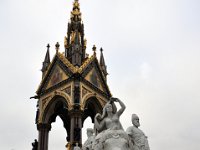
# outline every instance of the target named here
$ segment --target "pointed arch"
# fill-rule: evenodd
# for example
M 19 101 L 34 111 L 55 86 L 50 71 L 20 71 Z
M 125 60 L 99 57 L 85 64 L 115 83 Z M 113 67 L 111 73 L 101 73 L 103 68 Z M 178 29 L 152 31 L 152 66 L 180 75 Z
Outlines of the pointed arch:
M 87 117 L 91 117 L 92 121 L 93 124 L 94 122 L 94 118 L 97 113 L 102 113 L 103 105 L 100 99 L 99 99 L 95 96 L 92 94 L 91 93 L 90 98 L 88 95 L 87 99 L 85 99 L 82 104 L 82 106 L 84 111 L 83 120 L 83 124 L 84 122 L 84 121 Z
M 39 121 L 41 123 L 48 123 L 47 115 L 50 110 L 51 110 L 54 105 L 55 102 L 58 101 L 62 101 L 65 107 L 69 110 L 73 109 L 72 108 L 72 104 L 70 100 L 72 99 L 64 92 L 62 91 L 55 91 L 55 92 L 46 98 L 47 99 L 42 100 L 40 100 L 44 102 L 42 107 L 40 116 Z
M 69 114 L 69 110 L 70 110 L 72 106 L 69 99 L 66 99 L 69 97 L 65 94 L 64 96 L 63 93 L 64 92 L 56 92 L 56 94 L 50 100 L 46 106 L 43 111 L 42 118 L 42 123 L 51 125 L 52 123 L 56 121 L 56 117 L 59 116 L 63 122 L 63 125 L 67 132 L 67 141 L 69 141 L 70 137 L 70 122 L 71 122 Z
M 50 123 L 54 122 L 54 119 L 52 121 L 52 117 L 55 116 L 54 118 L 58 115 L 63 112 L 60 111 L 68 111 L 68 107 L 69 105 L 67 101 L 66 102 L 65 98 L 59 95 L 55 95 L 48 103 L 44 109 L 42 117 L 42 122 L 45 123 L 52 124 Z

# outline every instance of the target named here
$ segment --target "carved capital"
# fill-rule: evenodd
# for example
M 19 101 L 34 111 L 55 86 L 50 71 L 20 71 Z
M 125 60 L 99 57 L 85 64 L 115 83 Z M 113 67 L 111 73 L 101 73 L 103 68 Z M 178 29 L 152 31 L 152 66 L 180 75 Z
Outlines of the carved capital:
M 37 123 L 37 128 L 39 131 L 44 130 L 50 131 L 51 129 L 51 124 L 49 124 L 39 123 L 38 125 Z

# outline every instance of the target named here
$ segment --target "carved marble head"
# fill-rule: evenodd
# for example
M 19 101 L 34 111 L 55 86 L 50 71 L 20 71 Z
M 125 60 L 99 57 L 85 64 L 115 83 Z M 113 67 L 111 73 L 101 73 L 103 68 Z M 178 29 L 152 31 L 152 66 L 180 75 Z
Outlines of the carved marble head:
M 139 118 L 136 114 L 132 114 L 132 124 L 136 127 L 138 128 L 140 125 Z
M 115 104 L 113 103 L 115 102 L 109 101 L 108 101 L 104 107 L 103 110 L 102 119 L 101 117 L 102 120 L 107 117 L 107 112 L 109 111 L 113 113 L 114 115 L 117 111 L 117 109 Z
M 87 136 L 89 137 L 93 135 L 94 131 L 92 128 L 87 128 Z

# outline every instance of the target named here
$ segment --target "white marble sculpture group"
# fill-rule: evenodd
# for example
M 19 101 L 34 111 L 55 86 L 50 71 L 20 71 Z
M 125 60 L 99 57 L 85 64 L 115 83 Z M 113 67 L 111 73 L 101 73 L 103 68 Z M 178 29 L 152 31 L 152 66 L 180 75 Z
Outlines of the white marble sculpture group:
M 143 132 L 143 131 L 138 128 L 140 125 L 139 121 L 139 117 L 135 114 L 132 115 L 132 126 L 128 127 L 126 131 L 124 131 L 119 119 L 121 115 L 124 111 L 126 107 L 125 106 L 123 102 L 117 98 L 111 98 L 108 103 L 104 106 L 102 114 L 96 114 L 95 119 L 94 130 L 92 129 L 87 129 L 87 134 L 88 138 L 84 144 L 82 150 L 150 150 L 148 143 L 147 137 Z M 121 107 L 118 111 L 116 107 L 115 102 L 119 103 Z M 95 135 L 93 135 L 93 132 L 95 132 Z

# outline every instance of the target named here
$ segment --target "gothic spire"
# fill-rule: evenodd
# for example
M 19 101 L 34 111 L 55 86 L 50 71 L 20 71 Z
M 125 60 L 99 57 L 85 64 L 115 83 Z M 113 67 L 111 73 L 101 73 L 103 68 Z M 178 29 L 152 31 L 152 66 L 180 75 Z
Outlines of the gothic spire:
M 100 52 L 101 50 L 100 59 L 100 64 L 102 71 L 106 77 L 108 75 L 107 70 L 107 66 L 106 66 L 103 54 L 103 50 L 101 47 Z
M 42 69 L 41 70 L 43 74 L 44 74 L 44 73 L 47 69 L 50 63 L 50 53 L 49 52 L 50 46 L 48 43 L 47 48 L 47 50 L 43 64 Z
M 75 0 L 73 4 L 73 10 L 72 8 L 70 20 L 68 24 L 68 30 L 67 35 L 65 38 L 65 57 L 75 66 L 81 66 L 85 58 L 86 41 L 84 38 L 84 26 L 82 22 L 80 9 L 80 5 L 78 1 L 79 0 Z

